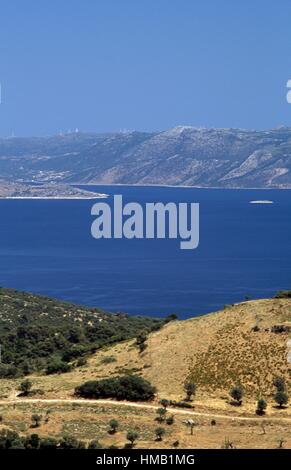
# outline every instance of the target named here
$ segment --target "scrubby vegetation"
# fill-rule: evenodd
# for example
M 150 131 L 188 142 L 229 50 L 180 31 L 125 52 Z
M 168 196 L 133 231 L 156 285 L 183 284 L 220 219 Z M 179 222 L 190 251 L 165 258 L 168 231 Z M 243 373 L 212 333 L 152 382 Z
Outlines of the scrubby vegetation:
M 280 290 L 280 292 L 279 290 L 275 296 L 275 298 L 280 299 L 286 299 L 290 298 L 291 300 L 291 290 Z
M 138 432 L 131 430 L 127 432 L 127 440 L 131 442 L 130 443 L 131 447 L 133 447 L 135 443 L 135 442 L 139 437 L 139 436 Z
M 241 406 L 244 393 L 243 386 L 242 388 L 241 384 L 237 384 L 229 391 L 230 395 L 233 400 L 231 403 L 237 406 Z
M 133 375 L 127 375 L 129 376 L 124 376 L 105 379 L 97 381 L 88 381 L 75 389 L 75 395 L 85 398 L 92 398 L 96 399 L 103 398 L 114 398 L 119 400 L 144 401 L 153 399 L 156 390 L 149 382 L 141 377 Z
M 116 433 L 119 426 L 119 422 L 115 419 L 111 419 L 109 423 L 110 428 L 109 431 L 110 434 L 114 434 Z
M 52 437 L 40 438 L 38 434 L 31 434 L 30 436 L 22 437 L 16 432 L 9 429 L 2 429 L 0 432 L 0 450 L 11 449 L 54 449 L 58 448 L 63 449 L 85 449 L 86 447 L 84 442 L 77 439 L 69 436 L 65 436 L 59 439 L 56 439 Z M 102 447 L 97 441 L 92 441 L 88 446 L 88 448 L 95 449 Z
M 276 392 L 274 396 L 274 399 L 280 408 L 284 407 L 283 406 L 288 404 L 289 398 L 285 381 L 282 377 L 276 377 L 273 382 L 276 389 Z
M 69 368 L 68 363 L 94 352 L 103 346 L 135 337 L 142 331 L 153 331 L 159 329 L 168 319 L 164 320 L 138 316 L 132 317 L 125 314 L 111 314 L 96 308 L 91 309 L 52 299 L 8 289 L 0 288 L 0 343 L 2 347 L 2 363 L 0 367 L 0 378 L 10 378 L 29 374 L 34 371 L 46 369 L 47 373 L 66 372 Z
M 155 432 L 156 436 L 156 440 L 161 441 L 162 441 L 162 439 L 166 432 L 164 428 L 160 427 L 158 428 L 156 428 Z
M 257 403 L 256 414 L 259 415 L 264 415 L 265 413 L 265 411 L 267 407 L 267 403 L 264 399 L 260 398 L 262 399 L 259 399 Z
M 191 380 L 186 380 L 186 381 L 184 384 L 184 390 L 186 394 L 186 399 L 187 401 L 191 401 L 193 396 L 194 396 L 196 391 L 196 387 L 195 383 Z
M 28 396 L 30 391 L 31 391 L 32 386 L 32 382 L 29 379 L 25 379 L 27 380 L 22 381 L 19 388 L 22 396 Z

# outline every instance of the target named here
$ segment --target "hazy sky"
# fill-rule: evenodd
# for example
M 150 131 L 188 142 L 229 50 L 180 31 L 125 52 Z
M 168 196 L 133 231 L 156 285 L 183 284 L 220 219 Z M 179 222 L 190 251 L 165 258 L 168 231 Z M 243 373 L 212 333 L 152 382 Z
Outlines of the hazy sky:
M 291 76 L 291 0 L 281 0 L 159 0 L 1 0 L 0 51 L 0 77 L 2 84 L 2 104 L 0 108 L 0 135 L 44 135 L 77 128 L 83 131 L 112 131 L 121 129 L 160 130 L 181 124 L 211 127 L 267 128 L 291 124 L 291 106 L 286 103 L 286 82 Z

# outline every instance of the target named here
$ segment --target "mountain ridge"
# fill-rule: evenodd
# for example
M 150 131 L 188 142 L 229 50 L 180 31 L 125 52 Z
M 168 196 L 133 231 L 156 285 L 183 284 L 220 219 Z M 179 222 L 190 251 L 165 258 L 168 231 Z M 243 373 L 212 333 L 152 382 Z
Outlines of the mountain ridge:
M 0 173 L 2 178 L 12 179 L 16 181 L 34 181 L 51 183 L 100 184 L 165 185 L 203 187 L 238 188 L 291 188 L 291 128 L 285 127 L 267 130 L 221 129 L 196 128 L 189 126 L 178 126 L 162 132 L 146 132 L 86 133 L 74 133 L 49 137 L 18 138 L 0 139 Z

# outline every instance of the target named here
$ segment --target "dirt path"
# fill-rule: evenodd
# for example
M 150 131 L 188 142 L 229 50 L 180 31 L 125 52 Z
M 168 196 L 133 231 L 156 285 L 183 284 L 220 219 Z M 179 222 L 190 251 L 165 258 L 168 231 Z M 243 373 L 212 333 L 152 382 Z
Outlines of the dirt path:
M 157 410 L 161 406 L 157 405 L 152 405 L 144 403 L 137 403 L 113 400 L 91 399 L 40 399 L 18 398 L 12 399 L 0 400 L 0 405 L 11 405 L 35 403 L 36 404 L 71 404 L 86 405 L 90 404 L 101 405 L 111 405 L 123 407 Z M 236 415 L 232 416 L 225 414 L 219 414 L 208 412 L 209 413 L 185 409 L 171 407 L 167 408 L 176 414 L 181 414 L 189 416 L 206 417 L 220 419 L 227 419 L 233 421 L 262 421 L 260 422 L 269 421 L 276 421 L 285 422 L 291 424 L 291 418 L 278 416 L 250 417 Z

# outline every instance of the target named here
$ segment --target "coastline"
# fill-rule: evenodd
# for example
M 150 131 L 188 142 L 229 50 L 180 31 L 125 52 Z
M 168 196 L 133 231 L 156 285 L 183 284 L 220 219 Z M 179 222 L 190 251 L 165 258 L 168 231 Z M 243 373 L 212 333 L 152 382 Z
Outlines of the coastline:
M 0 201 L 3 200 L 88 200 L 101 199 L 105 199 L 109 196 L 106 194 L 102 194 L 98 196 L 87 197 L 73 196 L 69 197 L 61 196 L 52 197 L 48 196 L 47 197 L 43 196 L 35 196 L 37 197 L 29 196 L 22 196 L 24 197 L 19 196 L 13 197 L 14 196 L 6 197 L 0 197 Z
M 160 187 L 172 188 L 195 189 L 206 189 L 227 190 L 291 190 L 291 187 L 250 187 L 217 187 L 213 186 L 209 187 L 201 186 L 177 185 L 163 184 L 134 184 L 112 183 L 66 183 L 72 186 L 83 186 L 87 187 L 92 186 L 99 186 L 110 187 L 114 186 L 121 187 Z

